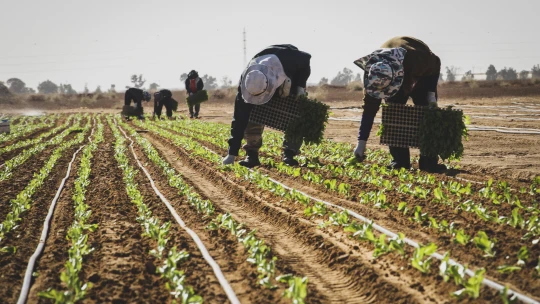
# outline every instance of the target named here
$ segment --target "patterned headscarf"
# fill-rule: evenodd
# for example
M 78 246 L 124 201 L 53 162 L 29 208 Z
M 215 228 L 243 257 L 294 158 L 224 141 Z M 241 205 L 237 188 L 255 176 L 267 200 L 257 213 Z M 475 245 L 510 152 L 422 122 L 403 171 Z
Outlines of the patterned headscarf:
M 366 93 L 371 96 L 378 99 L 386 99 L 395 95 L 400 89 L 404 79 L 404 74 L 403 61 L 407 51 L 403 48 L 399 47 L 397 48 L 390 48 L 378 49 L 371 54 L 354 61 L 354 63 L 365 71 L 365 85 Z

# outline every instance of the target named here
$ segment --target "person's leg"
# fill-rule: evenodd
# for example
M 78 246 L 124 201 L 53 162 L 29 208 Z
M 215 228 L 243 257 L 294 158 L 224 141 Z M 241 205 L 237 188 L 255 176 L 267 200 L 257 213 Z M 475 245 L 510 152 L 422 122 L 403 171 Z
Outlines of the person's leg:
M 261 165 L 258 156 L 258 152 L 262 145 L 262 134 L 264 130 L 264 125 L 248 122 L 247 126 L 244 133 L 244 138 L 246 143 L 243 147 L 247 154 L 247 158 L 239 163 L 241 165 L 250 168 Z
M 197 118 L 198 118 L 200 110 L 200 104 L 197 104 L 193 107 L 195 108 L 194 117 Z
M 132 99 L 130 94 L 128 93 L 130 92 L 126 92 L 125 95 L 125 104 L 123 105 L 128 106 L 130 106 L 131 102 Z
M 286 141 L 284 138 L 283 145 L 283 162 L 288 165 L 291 166 L 299 166 L 298 161 L 294 159 L 294 156 L 298 155 L 300 153 L 300 149 L 303 143 L 303 139 L 292 141 Z
M 392 168 L 399 169 L 403 168 L 410 169 L 410 152 L 409 148 L 398 147 L 390 146 L 389 151 L 393 159 L 391 165 Z M 390 103 L 399 104 L 406 104 L 409 98 L 409 94 L 407 96 L 401 88 L 396 95 L 386 100 L 386 102 Z
M 193 118 L 194 116 L 194 106 L 190 105 L 189 108 L 190 118 Z
M 433 80 L 428 77 L 424 78 L 421 78 L 417 83 L 411 95 L 414 104 L 421 106 L 428 106 L 429 102 L 428 99 L 428 95 L 429 87 L 432 87 L 429 82 Z M 443 164 L 438 164 L 439 156 L 428 156 L 421 153 L 419 161 L 419 169 L 423 171 L 434 173 L 439 173 L 444 171 L 448 168 Z M 434 93 L 437 94 L 437 92 Z

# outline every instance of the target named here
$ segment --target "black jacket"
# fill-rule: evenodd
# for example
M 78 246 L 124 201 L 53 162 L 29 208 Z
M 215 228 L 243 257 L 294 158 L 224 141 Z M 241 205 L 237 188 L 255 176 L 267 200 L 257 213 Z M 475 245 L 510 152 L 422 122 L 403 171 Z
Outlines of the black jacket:
M 271 45 L 254 56 L 253 59 L 266 55 L 276 55 L 280 61 L 284 69 L 285 74 L 291 79 L 291 88 L 302 87 L 306 89 L 307 81 L 311 73 L 310 64 L 311 55 L 305 52 L 299 51 L 297 47 L 289 44 L 284 44 L 280 45 Z
M 134 88 L 130 88 L 125 92 L 126 98 L 128 97 L 133 101 L 138 104 L 140 104 L 143 100 L 143 91 L 142 89 Z
M 257 54 L 252 58 L 255 58 L 266 55 L 276 55 L 280 61 L 284 69 L 285 74 L 291 79 L 291 94 L 295 94 L 297 86 L 305 88 L 307 84 L 307 80 L 311 74 L 310 63 L 311 55 L 305 52 L 300 51 L 295 46 L 287 44 L 281 45 L 273 45 L 268 47 Z M 246 103 L 243 98 L 241 92 L 241 86 L 239 86 L 235 102 L 233 118 L 231 125 L 231 136 L 228 141 L 229 145 L 228 154 L 237 156 L 239 151 L 244 134 L 249 120 L 250 114 L 254 106 L 253 104 Z
M 203 90 L 204 86 L 204 84 L 201 78 L 200 77 L 196 77 L 198 78 L 195 78 L 197 82 L 196 81 L 197 87 L 197 92 L 202 90 Z M 192 92 L 190 86 L 190 81 L 193 79 L 188 78 L 185 82 L 185 87 L 188 94 L 192 93 L 196 93 L 196 92 Z

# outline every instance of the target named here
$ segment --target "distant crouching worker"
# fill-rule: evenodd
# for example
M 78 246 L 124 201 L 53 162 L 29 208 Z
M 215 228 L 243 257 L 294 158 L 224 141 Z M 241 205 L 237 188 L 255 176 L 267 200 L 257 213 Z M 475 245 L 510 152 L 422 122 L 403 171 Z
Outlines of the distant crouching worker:
M 142 102 L 143 100 L 147 102 L 151 100 L 151 96 L 148 92 L 138 88 L 128 88 L 130 89 L 126 90 L 125 97 L 125 106 L 130 106 L 132 101 L 135 104 L 137 112 L 139 113 L 139 117 L 142 118 L 143 109 L 142 106 Z
M 199 91 L 203 90 L 204 86 L 204 84 L 202 80 L 199 76 L 197 71 L 193 70 L 188 74 L 188 77 L 185 82 L 185 88 L 189 96 L 194 94 L 198 92 Z M 200 110 L 200 104 L 197 104 L 193 106 L 189 106 L 190 119 L 191 118 L 198 118 Z
M 250 168 L 260 165 L 258 154 L 259 150 L 262 145 L 262 134 L 265 126 L 249 122 L 250 114 L 254 107 L 267 103 L 276 93 L 280 96 L 299 95 L 305 95 L 306 83 L 311 73 L 310 62 L 311 55 L 301 51 L 293 45 L 272 45 L 254 56 L 242 74 L 235 102 L 233 118 L 231 125 L 231 136 L 228 141 L 229 146 L 228 155 L 223 158 L 223 164 L 232 164 L 238 154 L 243 137 L 247 141 L 243 147 L 247 154 L 247 158 L 238 164 Z M 291 166 L 297 166 L 298 162 L 293 158 L 298 154 L 302 144 L 302 140 L 295 142 L 283 142 L 284 157 L 282 162 Z
M 166 109 L 166 114 L 169 119 L 173 118 L 172 117 L 172 104 L 174 101 L 174 99 L 172 99 L 172 94 L 171 90 L 163 89 L 159 91 L 154 93 L 154 117 L 157 116 L 160 120 L 163 107 L 167 108 Z
M 368 55 L 353 62 L 365 71 L 364 77 L 365 93 L 363 111 L 358 138 L 358 143 L 353 154 L 359 159 L 363 159 L 366 147 L 366 142 L 369 137 L 375 117 L 380 107 L 382 98 L 388 103 L 405 104 L 410 96 L 415 105 L 428 106 L 429 104 L 437 106 L 437 87 L 441 64 L 439 57 L 435 55 L 425 43 L 412 37 L 395 37 L 384 43 L 381 48 Z M 410 152 L 408 148 L 390 146 L 389 149 L 393 159 L 391 167 L 395 169 L 405 168 L 410 170 Z M 426 171 L 435 173 L 445 171 L 446 167 L 438 162 L 438 157 L 429 157 L 421 154 L 419 162 L 420 169 Z

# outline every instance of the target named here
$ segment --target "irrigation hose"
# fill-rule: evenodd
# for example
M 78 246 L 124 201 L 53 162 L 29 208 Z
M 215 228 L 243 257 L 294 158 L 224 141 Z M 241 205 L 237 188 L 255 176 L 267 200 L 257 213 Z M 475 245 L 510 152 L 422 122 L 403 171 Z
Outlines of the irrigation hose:
M 65 177 L 63 178 L 55 196 L 52 201 L 49 209 L 48 213 L 44 222 L 43 229 L 41 234 L 40 241 L 35 251 L 29 260 L 25 274 L 21 291 L 17 304 L 25 304 L 31 284 L 31 280 L 34 267 L 37 259 L 41 254 L 45 245 L 47 238 L 51 220 L 54 213 L 55 207 L 57 202 L 64 187 L 66 182 L 70 175 L 72 165 L 77 155 L 86 145 L 82 145 L 73 155 L 68 167 Z M 93 126 L 91 132 L 87 139 L 90 142 L 92 142 L 91 137 L 94 133 L 94 128 Z M 95 118 L 94 123 L 95 125 Z
M 397 234 L 384 227 L 377 224 L 372 220 L 361 215 L 353 211 L 343 207 L 314 197 L 304 192 L 288 186 L 260 172 L 259 172 L 268 179 L 277 184 L 290 191 L 293 190 L 313 200 L 324 204 L 331 207 L 339 209 L 346 212 L 357 219 L 366 223 L 371 223 L 374 229 L 392 238 L 397 237 Z M 540 304 L 539 302 L 525 295 L 513 290 L 508 289 L 508 295 L 514 295 L 521 301 L 525 303 Z M 500 292 L 504 290 L 505 286 L 486 278 L 481 283 Z M 405 237 L 404 242 L 415 248 L 420 248 L 419 244 L 413 240 Z M 431 255 L 431 256 L 439 260 L 441 260 L 445 257 L 437 252 Z M 464 267 L 463 265 L 450 258 L 448 262 L 451 265 L 457 265 L 460 267 Z M 470 276 L 475 276 L 474 271 L 466 268 L 466 273 Z M 203 148 L 219 156 L 216 152 L 206 147 Z M 255 172 L 252 168 L 250 171 Z
M 41 235 L 39 243 L 35 251 L 29 260 L 25 274 L 21 291 L 17 304 L 25 304 L 31 284 L 32 275 L 35 263 L 37 259 L 41 254 L 45 245 L 47 239 L 50 223 L 58 200 L 66 182 L 70 175 L 72 165 L 77 155 L 85 145 L 82 145 L 73 155 L 68 167 L 66 174 L 61 183 L 51 204 L 47 215 L 43 225 L 43 229 Z
M 133 146 L 134 142 L 119 125 L 118 127 L 126 138 L 131 142 L 130 149 L 136 161 L 148 179 L 154 191 L 166 206 L 177 222 L 191 237 L 196 244 L 203 257 L 212 268 L 215 275 L 226 294 L 230 302 L 234 304 L 240 303 L 234 291 L 225 277 L 219 266 L 211 256 L 203 243 L 197 234 L 187 226 L 170 203 L 157 188 L 149 173 L 140 161 L 135 152 Z

